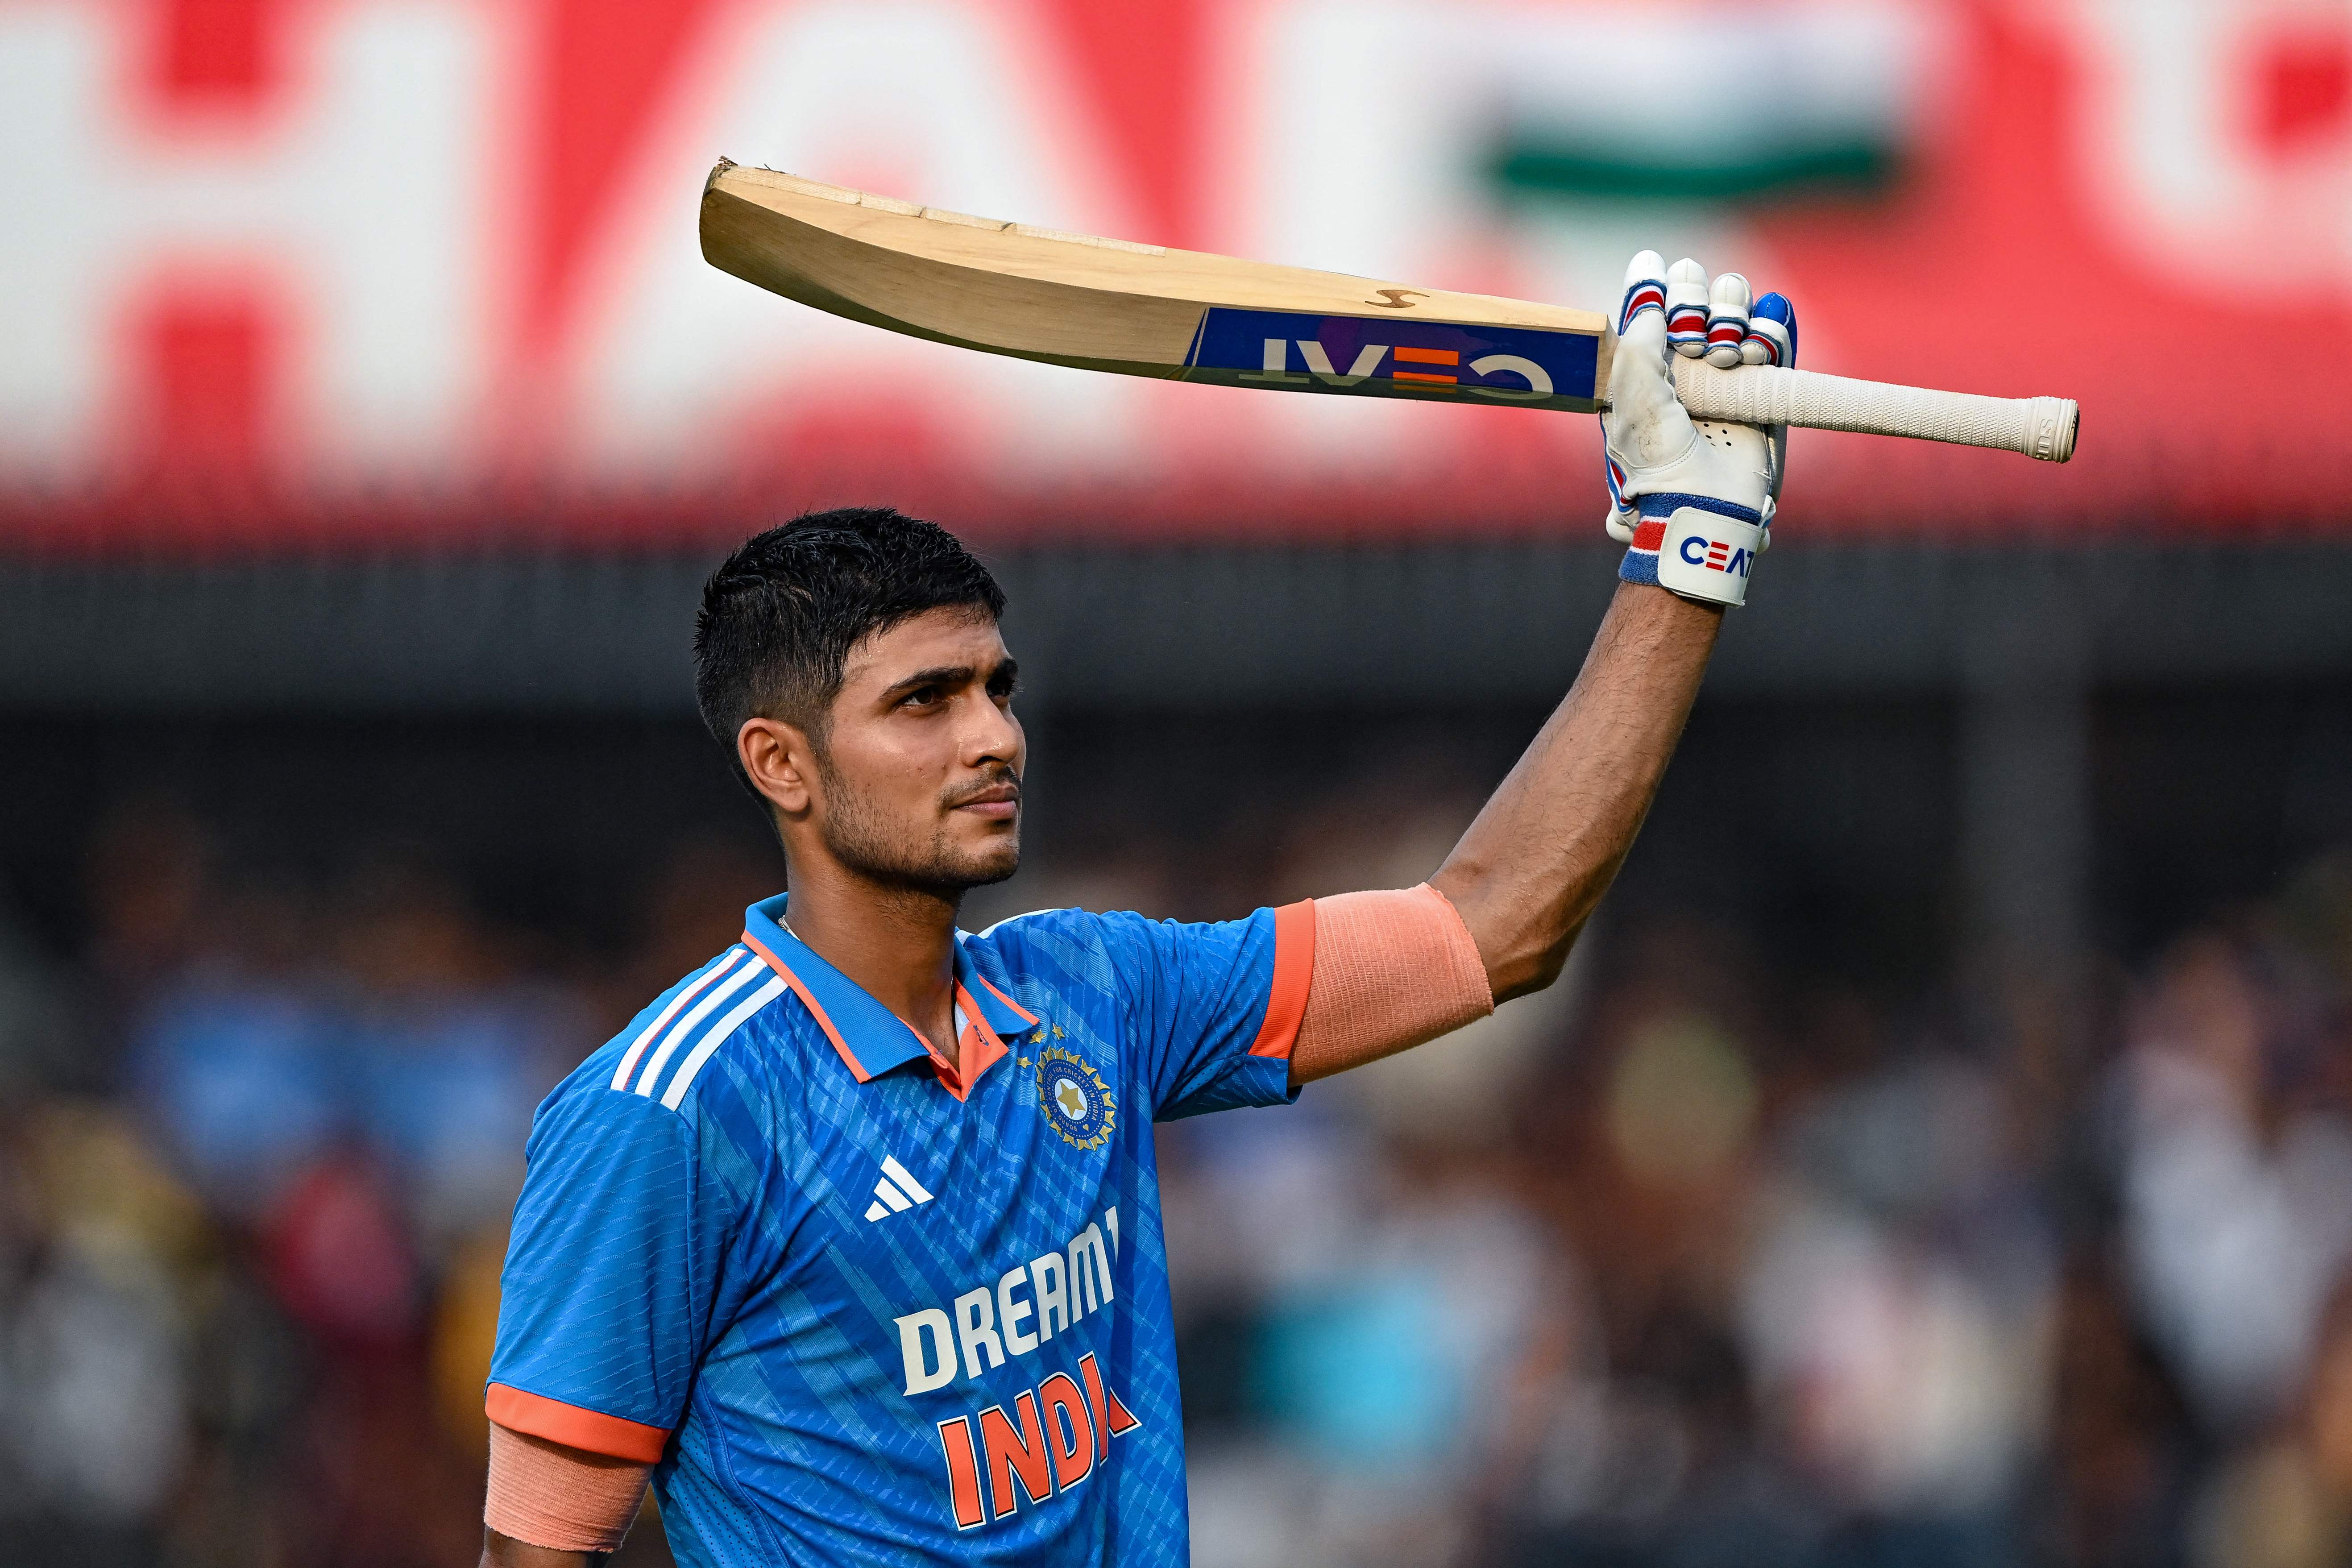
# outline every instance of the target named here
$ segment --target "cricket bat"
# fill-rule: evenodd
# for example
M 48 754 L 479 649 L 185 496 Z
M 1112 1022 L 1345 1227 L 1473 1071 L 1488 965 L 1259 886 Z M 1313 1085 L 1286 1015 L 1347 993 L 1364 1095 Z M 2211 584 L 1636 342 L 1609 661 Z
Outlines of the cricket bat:
M 708 262 L 760 287 L 847 319 L 957 346 L 1095 371 L 1274 390 L 1454 401 L 1593 413 L 1603 408 L 1615 336 L 1610 316 L 1554 305 L 1431 289 L 1058 231 L 943 210 L 721 160 L 707 181 L 700 209 L 700 243 Z M 2061 463 L 2072 457 L 2079 421 L 2076 403 L 2055 397 L 2006 399 L 1888 384 L 1767 365 L 1723 368 L 1675 354 L 1673 371 L 1681 400 L 1697 418 L 1905 437 L 1994 448 Z

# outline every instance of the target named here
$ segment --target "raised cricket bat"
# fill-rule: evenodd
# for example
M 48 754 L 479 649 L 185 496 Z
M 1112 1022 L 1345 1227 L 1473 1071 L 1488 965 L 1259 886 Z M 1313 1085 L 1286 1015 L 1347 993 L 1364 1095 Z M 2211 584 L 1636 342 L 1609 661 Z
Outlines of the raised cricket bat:
M 698 229 L 707 261 L 755 285 L 845 318 L 953 345 L 1088 370 L 1265 389 L 1481 403 L 1591 413 L 1602 409 L 1615 336 L 1609 316 L 1554 305 L 1418 287 L 1058 231 L 952 212 L 721 160 L 706 183 Z M 1996 448 L 2061 463 L 2072 457 L 2079 421 L 2076 403 L 2055 397 L 2006 399 L 1888 384 L 1764 365 L 1723 369 L 1675 354 L 1675 382 L 1683 403 L 1698 418 L 1912 437 Z

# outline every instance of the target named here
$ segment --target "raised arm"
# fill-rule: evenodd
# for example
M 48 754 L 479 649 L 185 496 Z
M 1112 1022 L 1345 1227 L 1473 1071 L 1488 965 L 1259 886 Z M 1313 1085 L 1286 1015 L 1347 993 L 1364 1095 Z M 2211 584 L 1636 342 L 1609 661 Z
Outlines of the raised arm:
M 1743 603 L 1749 567 L 1767 542 L 1785 455 L 1786 432 L 1693 422 L 1675 395 L 1667 357 L 1674 352 L 1716 363 L 1794 363 L 1794 313 L 1778 294 L 1751 306 L 1748 280 L 1733 272 L 1708 283 L 1698 264 L 1685 259 L 1666 273 L 1656 252 L 1643 252 L 1628 268 L 1605 418 L 1611 533 L 1628 544 L 1620 587 L 1573 688 L 1431 882 L 1454 903 L 1477 948 L 1496 1002 L 1544 987 L 1559 975 L 1572 943 L 1625 858 L 1660 784 L 1711 654 L 1724 605 Z
M 1719 630 L 1723 608 L 1743 602 L 1750 566 L 1768 542 L 1785 454 L 1786 431 L 1694 422 L 1675 398 L 1667 356 L 1675 352 L 1717 363 L 1794 363 L 1794 313 L 1778 294 L 1751 305 L 1747 279 L 1728 273 L 1709 286 L 1703 269 L 1686 260 L 1667 273 L 1655 252 L 1643 252 L 1628 269 L 1605 417 L 1610 533 L 1628 545 L 1619 587 L 1573 687 L 1439 870 L 1425 889 L 1318 900 L 1315 968 L 1292 1059 L 1296 1082 L 1329 1075 L 1454 1029 L 1500 1002 L 1549 985 L 1633 846 L 1685 722 Z
M 1559 976 L 1574 941 L 1630 851 L 1684 727 L 1719 630 L 1722 608 L 1686 601 L 1656 587 L 1621 584 L 1572 688 L 1430 882 L 1452 902 L 1475 942 L 1496 1004 L 1542 988 Z

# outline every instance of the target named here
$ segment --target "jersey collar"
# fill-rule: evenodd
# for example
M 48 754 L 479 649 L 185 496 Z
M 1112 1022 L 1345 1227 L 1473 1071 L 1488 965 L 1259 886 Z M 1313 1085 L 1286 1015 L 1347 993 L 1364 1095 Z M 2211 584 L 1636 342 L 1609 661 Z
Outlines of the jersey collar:
M 1037 1019 L 980 973 L 965 945 L 964 932 L 956 932 L 956 1000 L 972 1026 L 961 1046 L 961 1074 L 943 1060 L 916 1030 L 794 936 L 785 925 L 788 895 L 777 895 L 748 908 L 743 940 L 780 975 L 810 1011 L 849 1070 L 861 1084 L 916 1058 L 929 1058 L 958 1100 L 1006 1050 L 1003 1038 L 1034 1026 Z

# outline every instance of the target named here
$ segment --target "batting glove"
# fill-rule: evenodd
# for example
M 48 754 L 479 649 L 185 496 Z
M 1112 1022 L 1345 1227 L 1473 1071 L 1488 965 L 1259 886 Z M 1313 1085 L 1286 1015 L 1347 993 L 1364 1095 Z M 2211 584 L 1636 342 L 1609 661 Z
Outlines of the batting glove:
M 1798 338 L 1793 306 L 1778 292 L 1751 303 L 1748 280 L 1734 272 L 1709 281 L 1698 263 L 1685 258 L 1668 271 L 1657 251 L 1643 251 L 1628 266 L 1603 419 L 1610 510 L 1605 524 L 1612 537 L 1630 546 L 1619 571 L 1623 581 L 1659 585 L 1687 598 L 1722 605 L 1742 604 L 1754 558 L 1768 548 L 1786 459 L 1787 428 L 1694 421 L 1679 402 L 1671 375 L 1670 352 L 1727 368 L 1740 363 L 1793 366 Z

